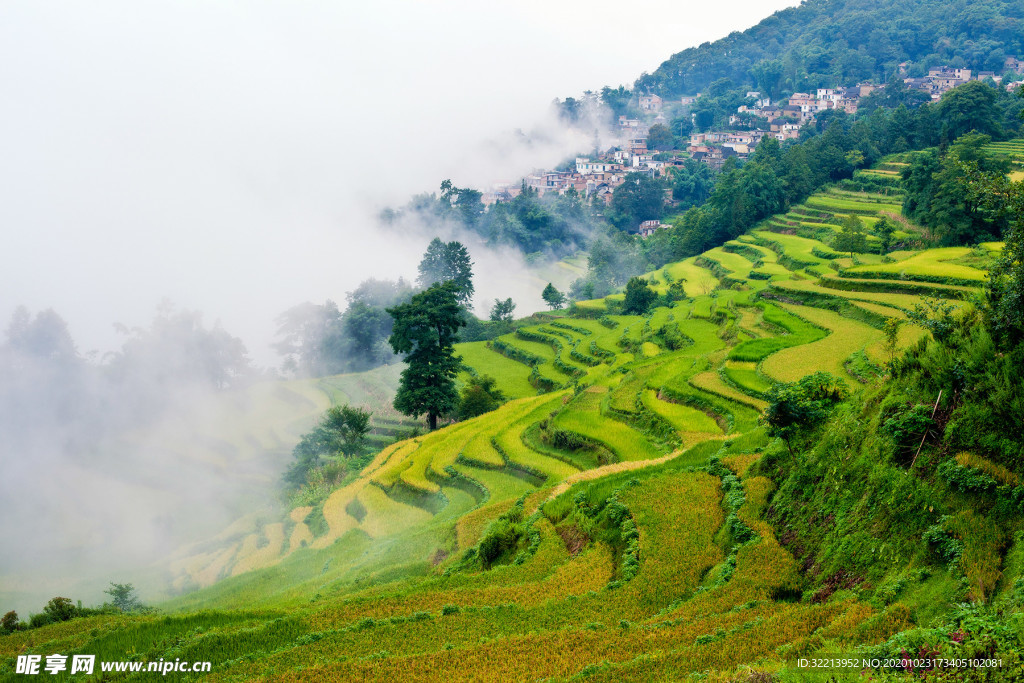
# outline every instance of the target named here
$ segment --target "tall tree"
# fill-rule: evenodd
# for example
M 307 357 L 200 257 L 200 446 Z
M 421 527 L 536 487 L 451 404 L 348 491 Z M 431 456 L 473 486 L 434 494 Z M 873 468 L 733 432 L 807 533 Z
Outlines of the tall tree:
M 660 218 L 664 207 L 664 190 L 662 182 L 644 173 L 628 173 L 624 182 L 613 190 L 611 205 L 612 215 L 608 219 L 621 230 L 636 229 L 641 222 Z
M 456 297 L 460 304 L 467 305 L 473 296 L 474 288 L 472 281 L 472 262 L 465 246 L 458 241 L 444 242 L 436 237 L 430 243 L 418 267 L 419 276 L 416 282 L 425 289 L 439 282 L 454 282 Z
M 645 314 L 657 298 L 656 292 L 648 287 L 646 279 L 639 277 L 632 277 L 628 282 L 625 291 L 625 297 L 623 305 L 623 313 L 627 314 L 631 313 L 641 315 Z
M 565 302 L 566 296 L 554 287 L 553 283 L 549 282 L 546 286 L 542 293 L 542 298 L 550 308 L 552 310 L 556 310 L 561 309 Z
M 494 304 L 491 309 L 490 314 L 490 320 L 496 322 L 512 322 L 516 305 L 510 297 L 504 300 L 495 299 Z
M 438 417 L 453 410 L 458 404 L 458 394 L 454 380 L 461 367 L 461 358 L 455 355 L 454 348 L 459 328 L 466 325 L 459 302 L 460 287 L 452 280 L 432 285 L 427 290 L 416 295 L 407 303 L 388 309 L 395 323 L 389 341 L 395 353 L 407 354 L 404 360 L 408 367 L 402 372 L 400 386 L 394 400 L 395 409 L 412 416 L 426 414 L 431 431 L 436 429 Z

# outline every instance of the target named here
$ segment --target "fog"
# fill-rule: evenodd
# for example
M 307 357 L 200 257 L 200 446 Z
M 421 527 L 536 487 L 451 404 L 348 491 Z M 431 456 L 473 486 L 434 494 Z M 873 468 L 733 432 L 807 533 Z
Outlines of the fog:
M 344 300 L 344 294 L 367 277 L 412 279 L 429 235 L 380 233 L 374 219 L 381 207 L 401 205 L 411 194 L 436 190 L 442 179 L 478 188 L 550 165 L 589 145 L 591 136 L 561 129 L 549 113 L 551 99 L 626 84 L 683 48 L 743 29 L 794 1 L 698 3 L 523 2 L 498 5 L 465 1 L 291 2 L 52 2 L 29 0 L 0 6 L 0 235 L 0 320 L 4 325 L 18 304 L 35 311 L 52 308 L 66 320 L 79 353 L 115 351 L 123 341 L 112 325 L 145 326 L 163 299 L 198 312 L 244 341 L 255 363 L 273 366 L 278 360 L 269 347 L 276 314 L 302 301 Z M 151 483 L 178 464 L 158 448 L 134 453 L 138 466 L 119 460 L 96 472 L 81 465 L 80 441 L 49 418 L 21 424 L 31 462 L 6 439 L 0 442 L 0 466 L 9 493 L 53 474 L 54 486 L 95 486 L 91 496 L 106 501 L 95 514 L 49 497 L 16 518 L 23 532 L 12 534 L 13 517 L 7 517 L 0 555 L 10 557 L 46 529 L 56 540 L 91 538 L 107 560 L 137 563 L 154 552 L 131 550 L 129 538 L 140 531 L 110 522 L 148 499 L 128 493 L 131 472 L 148 471 Z M 540 306 L 540 284 L 525 284 L 528 274 L 518 255 L 469 242 L 477 273 L 477 308 L 497 297 L 513 296 L 522 315 Z M 190 506 L 218 491 L 223 480 L 204 470 L 203 485 L 185 496 L 172 476 L 153 498 L 187 501 Z M 31 555 L 56 567 L 89 567 L 97 558 L 57 552 L 54 556 Z M 534 135 L 535 145 L 518 145 L 516 129 Z M 9 575 L 0 589 L 18 591 L 23 584 Z M 267 488 L 274 478 L 266 472 L 252 479 Z M 143 433 L 133 443 L 152 443 L 157 437 Z

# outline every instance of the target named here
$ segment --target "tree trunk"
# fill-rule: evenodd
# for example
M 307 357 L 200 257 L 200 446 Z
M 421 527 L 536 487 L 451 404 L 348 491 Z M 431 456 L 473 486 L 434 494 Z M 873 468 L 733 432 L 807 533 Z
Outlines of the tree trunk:
M 430 432 L 436 430 L 437 426 L 437 415 L 431 411 L 428 415 L 428 420 Z

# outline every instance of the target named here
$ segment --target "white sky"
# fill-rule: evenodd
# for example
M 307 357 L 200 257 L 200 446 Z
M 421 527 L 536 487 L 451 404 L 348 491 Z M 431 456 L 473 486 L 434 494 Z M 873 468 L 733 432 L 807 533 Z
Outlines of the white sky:
M 16 305 L 56 309 L 68 322 L 81 351 L 117 347 L 112 323 L 147 324 L 161 298 L 201 311 L 244 339 L 257 362 L 276 361 L 266 348 L 274 316 L 299 301 L 339 300 L 365 277 L 411 277 L 424 245 L 376 235 L 368 218 L 381 205 L 402 203 L 411 193 L 433 190 L 444 177 L 476 186 L 526 171 L 548 159 L 492 158 L 480 152 L 482 141 L 542 120 L 552 99 L 631 82 L 681 49 L 743 29 L 795 1 L 633 2 L 522 0 L 516 3 L 392 0 L 361 2 L 53 2 L 26 0 L 0 4 L 0 327 Z M 486 290 L 487 272 L 478 273 L 478 290 Z

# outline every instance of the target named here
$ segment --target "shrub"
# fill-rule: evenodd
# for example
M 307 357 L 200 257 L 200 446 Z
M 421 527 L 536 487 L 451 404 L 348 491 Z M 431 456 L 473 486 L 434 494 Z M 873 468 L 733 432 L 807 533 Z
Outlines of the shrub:
M 20 622 L 16 611 L 13 610 L 6 613 L 0 620 L 0 633 L 10 633 L 20 629 Z
M 65 597 L 54 597 L 48 602 L 44 608 L 44 613 L 48 618 L 50 622 L 55 622 L 66 621 L 78 616 L 78 609 L 70 599 Z
M 915 405 L 904 405 L 896 410 L 880 424 L 880 432 L 891 439 L 898 459 L 902 461 L 909 457 L 914 452 L 927 430 L 932 426 L 931 407 L 921 404 Z

